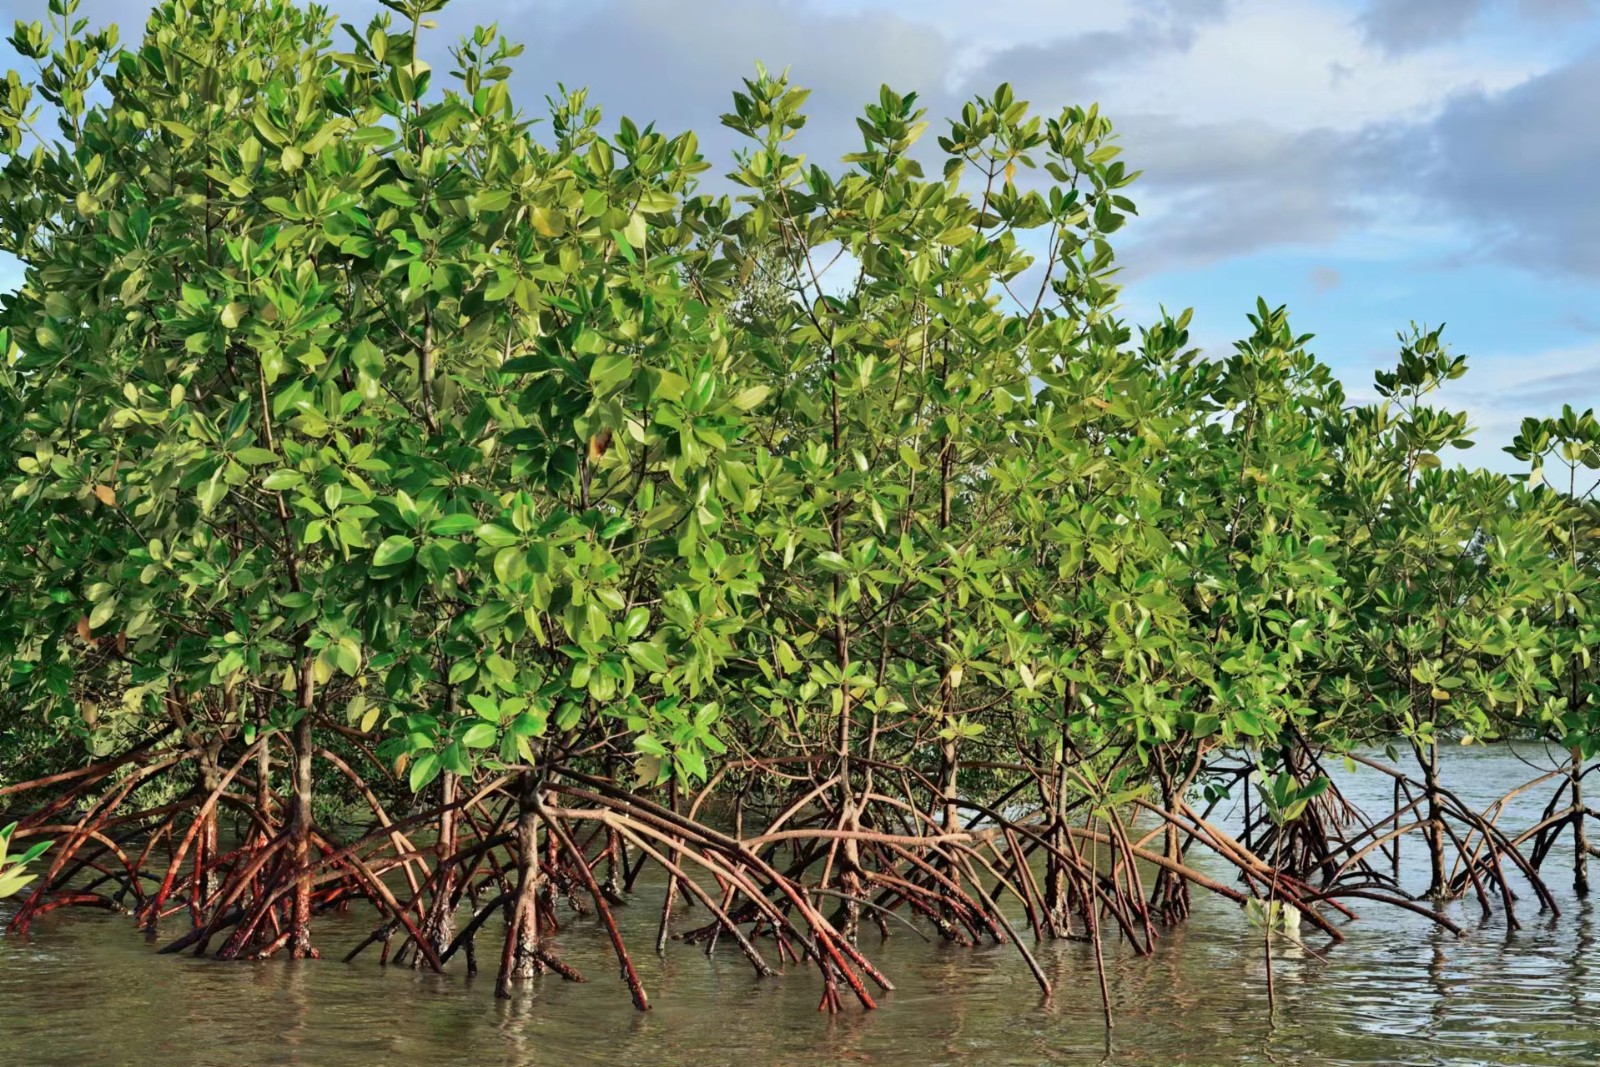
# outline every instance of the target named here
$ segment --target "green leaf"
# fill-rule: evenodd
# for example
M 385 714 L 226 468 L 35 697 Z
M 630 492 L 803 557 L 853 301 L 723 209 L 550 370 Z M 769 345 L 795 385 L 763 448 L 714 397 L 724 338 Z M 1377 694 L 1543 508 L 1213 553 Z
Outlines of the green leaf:
M 440 771 L 440 758 L 435 752 L 425 752 L 419 756 L 412 762 L 409 773 L 409 784 L 413 793 L 419 792 L 435 779 Z
M 667 669 L 667 662 L 663 651 L 656 645 L 647 643 L 635 642 L 628 645 L 628 653 L 631 659 L 646 670 L 653 673 L 664 673 Z
M 447 537 L 461 535 L 477 529 L 478 521 L 473 515 L 465 513 L 459 513 L 446 516 L 436 520 L 429 526 L 429 532 L 434 535 Z
M 631 356 L 619 353 L 606 353 L 596 357 L 589 375 L 590 382 L 597 386 L 604 386 L 624 379 L 632 372 L 633 360 Z
M 641 606 L 630 609 L 623 626 L 623 635 L 628 638 L 635 638 L 642 634 L 648 626 L 650 618 L 650 610 Z
M 354 676 L 360 672 L 361 662 L 361 649 L 359 644 L 351 638 L 346 637 L 341 639 L 331 647 L 334 663 L 345 675 Z
M 305 483 L 304 476 L 297 471 L 286 469 L 281 469 L 272 472 L 265 477 L 262 482 L 263 488 L 272 491 L 280 491 L 294 488 Z
M 478 722 L 469 727 L 462 735 L 461 741 L 466 747 L 474 749 L 482 749 L 494 746 L 498 740 L 498 731 L 494 724 L 487 722 Z
M 477 210 L 494 212 L 504 210 L 510 204 L 512 195 L 509 190 L 498 189 L 494 190 L 486 190 L 473 195 L 473 205 Z
M 517 544 L 521 540 L 520 535 L 503 527 L 493 524 L 482 524 L 477 527 L 477 536 L 480 541 L 492 548 L 501 548 Z
M 518 737 L 528 737 L 541 736 L 545 733 L 547 726 L 547 714 L 536 708 L 531 708 L 519 714 L 512 724 L 512 730 Z
M 558 709 L 556 723 L 557 729 L 563 732 L 567 731 L 576 726 L 582 716 L 584 706 L 576 701 L 566 701 Z
M 415 547 L 410 538 L 398 534 L 387 538 L 380 544 L 374 553 L 373 560 L 373 567 L 385 567 L 408 561 L 414 556 Z

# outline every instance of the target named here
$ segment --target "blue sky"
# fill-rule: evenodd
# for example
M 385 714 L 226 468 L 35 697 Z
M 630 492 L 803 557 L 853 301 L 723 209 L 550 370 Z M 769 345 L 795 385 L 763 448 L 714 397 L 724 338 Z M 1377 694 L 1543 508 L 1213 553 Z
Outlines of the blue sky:
M 954 113 L 964 99 L 1006 80 L 1042 111 L 1096 100 L 1121 128 L 1125 159 L 1146 173 L 1133 192 L 1142 214 L 1120 236 L 1128 317 L 1147 321 L 1159 306 L 1196 308 L 1194 336 L 1206 348 L 1226 349 L 1258 296 L 1290 306 L 1297 325 L 1358 397 L 1395 351 L 1394 333 L 1411 321 L 1449 324 L 1446 333 L 1473 368 L 1443 399 L 1471 411 L 1481 442 L 1463 460 L 1510 468 L 1498 451 L 1523 416 L 1600 405 L 1600 2 L 1589 0 L 473 0 L 456 0 L 440 15 L 438 42 L 488 20 L 529 46 L 517 69 L 516 94 L 530 110 L 559 82 L 589 86 L 606 112 L 698 131 L 713 160 L 725 160 L 732 141 L 716 124 L 738 82 L 758 58 L 814 90 L 800 149 L 827 159 L 855 147 L 854 116 L 882 82 L 920 93 L 934 120 Z M 137 18 L 136 3 L 84 0 L 93 20 Z M 371 0 L 334 0 L 351 22 L 364 23 L 376 6 Z M 45 0 L 11 1 L 0 15 L 42 19 Z

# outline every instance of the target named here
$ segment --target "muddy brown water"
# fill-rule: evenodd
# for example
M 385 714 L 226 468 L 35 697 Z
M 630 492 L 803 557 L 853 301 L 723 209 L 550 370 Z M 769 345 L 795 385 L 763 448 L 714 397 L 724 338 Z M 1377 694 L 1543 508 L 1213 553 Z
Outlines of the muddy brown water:
M 1277 1011 L 1269 1020 L 1260 937 L 1235 906 L 1199 894 L 1191 922 L 1165 933 L 1151 959 L 1113 950 L 1108 968 L 1117 1025 L 1107 1047 L 1092 956 L 1082 944 L 1043 945 L 1036 950 L 1057 991 L 1047 1004 L 1010 946 L 965 949 L 925 943 L 898 923 L 886 944 L 864 926 L 863 946 L 898 986 L 874 1013 L 817 1014 L 819 982 L 810 971 L 760 981 L 727 941 L 709 961 L 698 948 L 674 943 L 662 959 L 652 952 L 660 890 L 648 886 L 618 914 L 655 1007 L 634 1012 L 605 939 L 591 920 L 572 920 L 557 937 L 558 949 L 590 979 L 573 985 L 551 975 L 524 984 L 511 1002 L 494 999 L 492 973 L 433 975 L 377 966 L 375 954 L 348 966 L 337 960 L 373 928 L 371 912 L 319 917 L 314 934 L 328 961 L 240 964 L 155 955 L 123 916 L 57 912 L 40 921 L 27 938 L 0 937 L 0 1066 L 265 1067 L 371 1067 L 375 1065 L 691 1067 L 845 1064 L 920 1067 L 1062 1063 L 1366 1065 L 1582 1065 L 1600 1063 L 1600 984 L 1594 975 L 1600 916 L 1571 896 L 1568 853 L 1556 853 L 1546 871 L 1566 914 L 1554 921 L 1538 915 L 1528 893 L 1519 906 L 1525 928 L 1509 933 L 1500 918 L 1481 926 L 1475 904 L 1452 910 L 1469 932 L 1460 940 L 1405 912 L 1365 903 L 1346 943 L 1319 958 L 1283 945 L 1275 963 Z M 1548 767 L 1542 749 L 1494 747 L 1449 750 L 1445 778 L 1464 798 L 1482 804 L 1536 774 L 1517 754 Z M 1371 772 L 1341 773 L 1342 785 L 1369 811 L 1387 811 L 1389 785 Z M 1534 795 L 1512 806 L 1504 825 L 1532 823 L 1544 801 Z M 1413 880 L 1427 880 L 1419 841 L 1404 858 Z

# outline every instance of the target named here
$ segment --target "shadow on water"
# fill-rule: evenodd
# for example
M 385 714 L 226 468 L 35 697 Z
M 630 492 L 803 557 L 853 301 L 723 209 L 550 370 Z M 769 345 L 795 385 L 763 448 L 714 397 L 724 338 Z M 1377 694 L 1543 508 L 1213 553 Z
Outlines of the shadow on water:
M 330 962 L 227 964 L 158 955 L 119 916 L 53 914 L 27 938 L 0 938 L 0 1064 L 165 1067 L 367 1067 L 371 1064 L 652 1067 L 778 1067 L 815 1064 L 998 1065 L 1069 1062 L 1152 1065 L 1574 1065 L 1600 1062 L 1600 990 L 1593 982 L 1597 912 L 1566 893 L 1560 920 L 1547 922 L 1525 895 L 1516 932 L 1498 918 L 1478 927 L 1476 907 L 1453 912 L 1471 931 L 1461 941 L 1411 915 L 1371 905 L 1339 949 L 1275 947 L 1277 1013 L 1268 1019 L 1261 940 L 1236 907 L 1198 894 L 1190 923 L 1164 933 L 1153 958 L 1107 953 L 1117 1030 L 1107 1049 L 1092 951 L 1076 942 L 1039 946 L 1040 961 L 1058 990 L 1047 1004 L 1023 966 L 1006 947 L 970 950 L 923 942 L 902 929 L 873 955 L 898 986 L 876 1013 L 828 1017 L 815 1011 L 820 988 L 810 972 L 757 981 L 737 953 L 673 945 L 663 959 L 645 951 L 635 956 L 655 1007 L 648 1015 L 633 1011 L 606 942 L 591 920 L 573 918 L 558 936 L 560 951 L 590 979 L 580 986 L 551 975 L 526 983 L 510 1001 L 495 1001 L 492 980 L 336 961 L 374 925 L 369 912 L 321 917 L 316 934 Z M 1472 802 L 1481 805 L 1530 776 L 1527 766 L 1501 748 L 1448 752 Z M 619 917 L 631 942 L 652 945 L 659 895 L 649 886 Z M 1369 774 L 1340 775 L 1347 794 L 1371 811 L 1384 810 L 1387 785 Z M 1501 819 L 1508 827 L 1534 822 L 1542 801 L 1535 795 L 1520 799 Z M 1556 851 L 1546 863 L 1552 886 L 1564 888 L 1570 854 Z M 1414 846 L 1403 862 L 1424 860 Z

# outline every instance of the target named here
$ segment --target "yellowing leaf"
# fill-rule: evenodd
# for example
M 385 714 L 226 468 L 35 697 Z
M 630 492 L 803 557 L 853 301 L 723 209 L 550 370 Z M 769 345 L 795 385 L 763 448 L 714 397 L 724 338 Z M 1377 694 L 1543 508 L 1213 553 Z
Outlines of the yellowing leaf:
M 645 217 L 642 213 L 636 212 L 630 218 L 623 231 L 624 236 L 629 244 L 636 250 L 644 249 L 647 239 L 647 229 Z
M 545 237 L 560 237 L 565 230 L 565 217 L 561 212 L 541 207 L 534 207 L 530 214 L 530 219 L 536 232 Z
M 647 786 L 655 784 L 660 779 L 663 763 L 662 758 L 658 756 L 645 754 L 638 757 L 634 763 L 635 780 L 638 785 Z
M 115 612 L 119 599 L 115 597 L 110 597 L 96 604 L 88 617 L 88 624 L 91 629 L 98 628 L 109 620 Z

